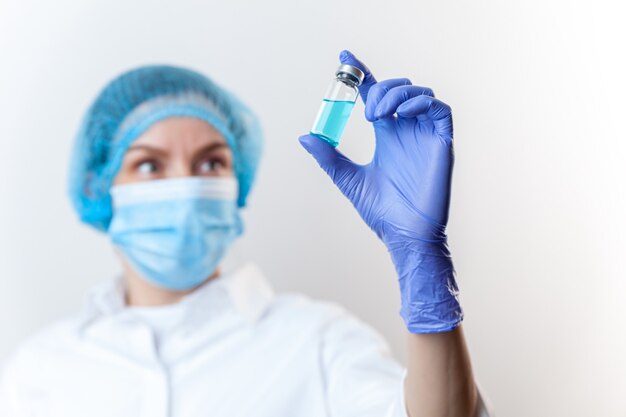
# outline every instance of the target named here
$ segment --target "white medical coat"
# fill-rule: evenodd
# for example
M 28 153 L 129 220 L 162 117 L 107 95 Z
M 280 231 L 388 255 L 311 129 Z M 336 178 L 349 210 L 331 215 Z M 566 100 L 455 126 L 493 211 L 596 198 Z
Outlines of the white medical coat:
M 87 299 L 86 308 L 81 316 L 52 325 L 24 342 L 5 366 L 0 387 L 0 416 L 119 417 L 186 417 L 213 416 L 236 417 L 325 417 L 406 417 L 403 383 L 406 371 L 390 354 L 389 346 L 379 333 L 335 303 L 316 300 L 294 293 L 275 294 L 259 269 L 253 264 L 246 264 L 207 283 L 175 304 L 158 307 L 128 308 L 124 303 L 123 280 L 117 278 L 95 288 Z M 490 416 L 479 388 L 480 417 Z

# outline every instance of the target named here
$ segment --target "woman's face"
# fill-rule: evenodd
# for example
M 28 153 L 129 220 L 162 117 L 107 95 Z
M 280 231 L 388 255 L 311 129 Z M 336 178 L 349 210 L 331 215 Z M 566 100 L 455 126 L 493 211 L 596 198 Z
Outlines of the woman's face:
M 126 153 L 119 171 L 114 181 L 114 185 L 124 184 L 149 180 L 193 176 L 234 176 L 232 153 L 224 138 L 213 126 L 199 119 L 188 117 L 171 117 L 158 122 L 153 125 L 133 142 Z

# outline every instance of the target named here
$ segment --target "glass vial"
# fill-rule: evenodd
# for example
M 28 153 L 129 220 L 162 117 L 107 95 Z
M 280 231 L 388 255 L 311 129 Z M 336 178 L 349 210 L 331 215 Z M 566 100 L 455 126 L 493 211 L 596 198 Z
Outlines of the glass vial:
M 358 87 L 363 81 L 365 75 L 359 68 L 349 65 L 340 65 L 335 74 L 335 78 L 331 83 L 324 98 L 310 133 L 330 143 L 333 147 L 337 146 L 353 107 L 358 96 Z

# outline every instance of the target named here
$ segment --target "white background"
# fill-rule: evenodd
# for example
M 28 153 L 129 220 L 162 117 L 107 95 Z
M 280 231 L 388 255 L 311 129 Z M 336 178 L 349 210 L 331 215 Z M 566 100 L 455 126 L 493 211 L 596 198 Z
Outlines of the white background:
M 384 333 L 399 360 L 405 361 L 404 339 L 394 270 L 385 248 L 297 141 L 297 136 L 308 131 L 343 48 L 349 48 L 368 64 L 378 79 L 407 76 L 417 85 L 428 86 L 454 109 L 456 157 L 449 235 L 466 315 L 464 325 L 476 375 L 500 416 L 624 416 L 626 381 L 626 283 L 626 228 L 624 102 L 625 86 L 624 43 L 626 36 L 620 2 L 518 1 L 485 0 L 468 2 L 416 1 L 176 1 L 0 1 L 0 361 L 26 336 L 52 320 L 76 312 L 88 287 L 120 271 L 106 238 L 78 224 L 66 196 L 66 175 L 71 144 L 82 113 L 98 91 L 110 78 L 131 67 L 151 63 L 173 63 L 198 69 L 241 96 L 261 117 L 267 138 L 264 160 L 246 212 L 247 234 L 228 257 L 227 266 L 250 260 L 257 262 L 279 291 L 293 290 L 340 302 Z M 373 135 L 358 103 L 340 149 L 360 163 L 368 162 L 373 152 Z

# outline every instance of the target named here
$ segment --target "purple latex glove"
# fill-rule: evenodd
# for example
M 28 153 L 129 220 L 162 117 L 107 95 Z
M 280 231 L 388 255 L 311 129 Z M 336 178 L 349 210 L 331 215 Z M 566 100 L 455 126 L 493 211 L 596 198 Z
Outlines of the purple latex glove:
M 453 126 L 450 106 L 435 98 L 432 89 L 412 85 L 406 78 L 377 81 L 367 67 L 348 51 L 341 51 L 340 62 L 358 67 L 366 74 L 359 91 L 365 103 L 365 116 L 368 121 L 373 122 L 376 144 L 373 160 L 365 165 L 356 164 L 327 142 L 313 135 L 304 135 L 299 138 L 300 143 L 311 154 L 340 190 L 351 202 L 366 223 L 386 245 L 398 274 L 401 292 L 401 315 L 409 331 L 415 333 L 428 333 L 450 331 L 463 320 L 463 312 L 458 301 L 458 289 L 445 231 L 448 219 L 452 171 L 454 159 L 453 144 Z

